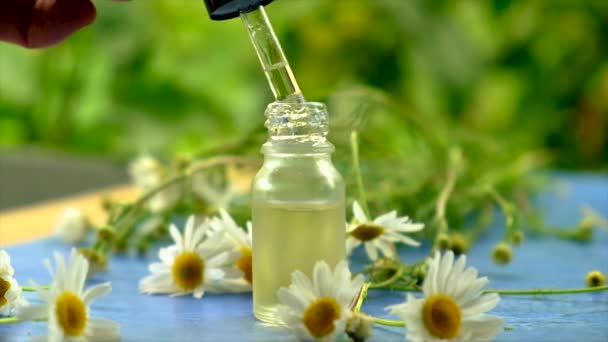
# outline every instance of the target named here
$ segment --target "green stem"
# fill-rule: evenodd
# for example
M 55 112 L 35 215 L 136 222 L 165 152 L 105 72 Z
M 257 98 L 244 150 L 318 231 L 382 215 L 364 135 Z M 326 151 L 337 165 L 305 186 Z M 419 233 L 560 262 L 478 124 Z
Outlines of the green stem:
M 5 318 L 0 318 L 0 324 L 7 324 L 16 323 L 20 322 L 17 317 L 3 317 Z
M 369 283 L 364 283 L 361 289 L 356 303 L 352 311 L 356 313 L 360 312 L 362 304 L 367 296 L 368 288 L 369 288 L 371 284 Z
M 147 192 L 130 206 L 124 209 L 122 213 L 116 218 L 115 222 L 109 222 L 116 227 L 121 227 L 121 221 L 125 220 L 129 215 L 135 213 L 142 208 L 145 203 L 160 192 L 200 172 L 219 165 L 230 164 L 257 165 L 259 164 L 259 160 L 255 158 L 238 156 L 220 156 L 210 158 L 192 165 L 192 167 L 155 188 Z M 135 229 L 134 225 L 130 224 L 126 230 L 122 230 L 118 236 L 118 240 L 127 238 Z
M 485 293 L 496 293 L 504 295 L 547 295 L 570 294 L 586 293 L 608 291 L 608 285 L 604 286 L 583 288 L 559 289 L 536 289 L 514 290 L 496 290 L 490 289 L 483 292 Z
M 373 284 L 370 284 L 369 288 L 380 288 L 388 286 L 393 283 L 397 280 L 403 275 L 404 271 L 404 268 L 405 267 L 401 266 L 396 269 L 394 274 L 389 278 L 381 282 Z
M 358 135 L 357 131 L 351 131 L 351 148 L 353 168 L 355 173 L 356 180 L 359 193 L 359 201 L 362 208 L 367 216 L 370 217 L 370 213 L 369 208 L 367 202 L 367 198 L 362 177 L 360 165 L 359 156 Z
M 403 321 L 395 320 L 384 319 L 372 316 L 373 321 L 378 324 L 387 326 L 400 327 L 404 327 L 406 326 L 404 322 Z
M 47 289 L 50 287 L 48 286 L 33 287 L 31 286 L 21 286 L 22 291 L 29 292 L 35 292 L 40 289 Z
M 510 290 L 492 289 L 484 290 L 483 293 L 495 293 L 503 295 L 548 295 L 569 294 L 588 293 L 597 292 L 608 291 L 608 284 L 603 286 L 595 287 L 580 288 L 562 289 L 532 289 L 514 290 Z M 381 289 L 403 291 L 421 292 L 420 288 L 410 286 L 394 285 L 393 286 L 377 287 L 372 287 L 375 289 Z
M 455 169 L 451 168 L 447 171 L 446 182 L 442 189 L 437 200 L 435 216 L 435 221 L 438 226 L 436 234 L 434 244 L 436 248 L 437 246 L 440 235 L 448 233 L 448 227 L 447 222 L 445 216 L 446 208 L 448 200 L 453 190 L 455 184 L 456 178 L 456 174 Z
M 489 200 L 485 203 L 484 203 L 480 213 L 473 228 L 470 232 L 470 241 L 471 245 L 483 234 L 493 221 L 494 215 L 494 204 Z
M 496 191 L 490 188 L 489 193 L 500 207 L 504 214 L 505 218 L 505 227 L 507 238 L 510 233 L 512 233 L 515 231 L 515 206 L 511 202 L 507 200 Z

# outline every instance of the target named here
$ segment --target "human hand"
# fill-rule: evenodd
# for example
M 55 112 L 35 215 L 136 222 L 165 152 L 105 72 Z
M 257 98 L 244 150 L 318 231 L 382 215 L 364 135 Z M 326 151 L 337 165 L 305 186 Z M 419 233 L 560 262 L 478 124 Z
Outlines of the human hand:
M 0 0 L 0 40 L 17 44 L 29 48 L 43 48 L 59 43 L 75 32 L 93 22 L 96 16 L 96 10 L 91 0 Z M 129 1 L 127 0 L 113 0 L 117 1 Z

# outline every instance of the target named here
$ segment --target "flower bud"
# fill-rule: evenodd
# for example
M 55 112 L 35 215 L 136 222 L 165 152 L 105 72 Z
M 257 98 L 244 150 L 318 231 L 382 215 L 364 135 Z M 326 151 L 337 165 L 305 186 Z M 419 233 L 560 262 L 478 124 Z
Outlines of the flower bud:
M 441 234 L 437 237 L 436 244 L 436 245 L 439 249 L 444 250 L 449 249 L 450 247 L 450 237 L 446 234 Z
M 470 246 L 470 239 L 464 234 L 458 232 L 453 234 L 450 237 L 450 242 L 451 250 L 457 255 L 463 254 L 467 252 Z
M 64 243 L 74 244 L 82 241 L 86 238 L 90 225 L 90 224 L 84 214 L 79 210 L 75 208 L 66 208 L 59 217 L 56 224 L 56 234 Z
M 494 262 L 500 265 L 505 265 L 511 262 L 512 258 L 512 250 L 509 244 L 505 242 L 504 242 L 497 243 L 492 252 L 492 258 Z
M 116 231 L 114 227 L 109 225 L 105 225 L 97 231 L 97 236 L 99 241 L 102 241 L 110 243 L 113 241 L 116 235 L 115 231 Z
M 78 248 L 78 253 L 85 257 L 89 263 L 89 271 L 86 277 L 89 277 L 94 274 L 100 272 L 107 270 L 107 259 L 106 255 L 96 250 L 89 248 Z
M 399 263 L 392 259 L 388 258 L 382 258 L 375 262 L 370 268 L 372 271 L 370 274 L 374 282 L 381 282 L 391 278 L 395 273 L 399 267 Z
M 592 287 L 597 287 L 602 286 L 604 285 L 606 281 L 606 277 L 601 271 L 597 270 L 593 270 L 593 271 L 588 272 L 585 279 L 586 279 L 587 286 Z
M 418 285 L 422 285 L 427 274 L 428 265 L 425 263 L 417 265 L 414 269 L 413 269 L 411 274 L 416 280 L 416 284 Z
M 363 342 L 372 335 L 373 319 L 366 314 L 359 312 L 355 312 L 351 317 L 347 319 L 345 328 L 346 332 L 351 339 L 355 342 Z
M 510 237 L 511 243 L 516 246 L 518 246 L 523 242 L 524 238 L 524 233 L 520 230 L 516 230 L 518 231 L 513 232 Z

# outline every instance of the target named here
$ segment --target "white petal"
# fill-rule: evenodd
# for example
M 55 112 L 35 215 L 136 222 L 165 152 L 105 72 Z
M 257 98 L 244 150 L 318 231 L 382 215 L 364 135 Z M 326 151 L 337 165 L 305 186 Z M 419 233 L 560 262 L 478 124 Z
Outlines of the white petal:
M 466 264 L 466 255 L 461 255 L 453 266 L 451 271 L 446 280 L 447 285 L 445 291 L 446 294 L 453 296 L 456 289 L 455 284 L 458 284 Z
M 417 232 L 423 229 L 425 225 L 420 223 L 401 223 L 391 228 L 394 230 L 394 231 L 404 233 Z
M 218 283 L 219 291 L 217 292 L 238 293 L 247 292 L 251 292 L 252 290 L 251 284 L 244 279 L 224 279 L 219 285 Z
M 85 282 L 89 267 L 88 261 L 73 247 L 71 254 L 71 256 L 66 276 L 68 277 L 69 288 L 76 293 L 81 294 Z
M 369 221 L 367 217 L 362 209 L 360 205 L 356 200 L 353 204 L 353 214 L 356 220 L 360 223 L 364 223 Z
M 498 317 L 484 314 L 485 315 L 479 315 L 472 318 L 467 318 L 463 320 L 463 330 L 471 330 L 471 340 L 478 341 L 489 341 L 494 339 L 501 331 L 504 323 L 502 319 Z
M 284 288 L 280 288 L 277 293 L 277 295 L 281 303 L 288 306 L 294 310 L 298 312 L 303 312 L 308 306 L 309 302 L 288 289 Z
M 163 275 L 154 274 L 146 277 L 141 280 L 139 284 L 139 288 L 140 292 L 149 294 L 156 293 L 171 293 L 179 290 L 173 282 L 171 276 L 163 274 Z
M 48 310 L 49 308 L 47 304 L 43 304 L 39 305 L 30 305 L 21 307 L 17 310 L 16 315 L 19 320 L 29 321 L 46 319 L 48 315 Z
M 350 255 L 355 248 L 357 247 L 361 244 L 361 240 L 359 240 L 349 235 L 346 239 L 346 249 L 347 255 Z
M 397 212 L 394 210 L 392 211 L 384 214 L 374 219 L 374 223 L 384 227 L 388 227 L 392 225 L 397 217 Z
M 395 246 L 390 242 L 384 239 L 380 238 L 381 239 L 376 239 L 376 241 L 374 241 L 375 246 L 381 251 L 384 256 L 391 258 L 396 258 L 397 254 Z
M 378 259 L 378 252 L 376 248 L 372 242 L 365 242 L 364 245 L 366 252 L 370 260 L 374 261 Z
M 176 256 L 182 251 L 177 245 L 173 245 L 168 247 L 162 248 L 159 251 L 159 257 L 161 261 L 168 265 L 172 265 Z
M 11 265 L 10 255 L 5 251 L 4 250 L 0 250 L 0 275 L 13 276 L 14 274 L 14 270 Z
M 494 308 L 499 303 L 500 299 L 499 295 L 495 293 L 487 294 L 482 296 L 476 300 L 469 303 L 465 306 L 461 308 L 463 316 L 473 316 L 481 314 L 486 312 Z
M 53 282 L 56 286 L 59 291 L 65 290 L 67 283 L 66 285 L 67 278 L 66 280 L 65 262 L 63 256 L 57 252 L 52 252 L 55 260 L 55 272 Z M 50 265 L 50 261 L 47 261 L 46 265 Z M 49 267 L 46 268 L 49 269 Z
M 153 263 L 149 265 L 148 268 L 150 272 L 156 274 L 169 273 L 171 270 L 169 266 L 167 264 L 163 263 Z
M 436 251 L 433 257 L 427 261 L 428 267 L 427 275 L 424 280 L 423 285 L 423 290 L 424 294 L 428 297 L 436 293 L 436 287 L 438 268 L 439 267 L 440 253 Z
M 49 259 L 45 259 L 43 262 L 43 264 L 45 267 L 47 271 L 51 277 L 52 279 L 55 275 L 54 269 L 53 267 L 50 260 Z
M 109 342 L 114 341 L 120 341 L 120 327 L 118 323 L 112 321 L 92 318 L 88 320 L 87 329 L 85 334 L 89 341 Z
M 421 243 L 408 236 L 393 232 L 392 232 L 383 236 L 388 236 L 388 239 L 393 241 L 394 242 L 399 242 L 408 245 L 416 247 L 420 246 Z
M 217 268 L 206 268 L 205 271 L 205 277 L 204 275 L 205 282 L 209 282 L 208 283 L 216 281 L 221 281 L 224 277 L 225 273 L 224 270 Z
M 194 246 L 192 246 L 192 240 L 195 222 L 195 217 L 194 215 L 190 215 L 187 220 L 186 225 L 185 223 L 184 242 L 184 249 L 189 250 L 193 250 Z
M 194 215 L 189 215 L 187 222 L 186 220 L 186 225 L 184 233 L 184 249 L 189 250 L 189 251 L 194 250 L 194 243 L 193 239 L 194 235 L 194 230 L 196 218 Z
M 51 289 L 46 289 L 42 287 L 42 286 L 31 280 L 29 282 L 31 287 L 35 288 L 35 290 L 39 297 L 40 297 L 47 302 L 53 302 L 56 295 L 53 287 L 49 288 Z
M 208 267 L 219 267 L 224 266 L 228 264 L 232 264 L 232 261 L 236 261 L 238 258 L 240 253 L 235 251 L 231 251 L 231 252 L 226 251 L 211 257 L 205 260 L 205 266 Z
M 332 272 L 328 264 L 323 260 L 316 262 L 313 271 L 313 283 L 317 292 L 318 296 L 329 296 L 334 297 L 333 291 L 332 280 Z
M 235 267 L 231 267 L 229 268 L 224 268 L 223 271 L 224 273 L 223 280 L 234 279 L 238 279 L 244 277 L 244 272 L 239 269 Z
M 485 288 L 489 281 L 486 277 L 482 277 L 474 280 L 474 281 L 468 283 L 467 287 L 463 290 L 460 291 L 461 295 L 459 297 L 455 297 L 456 301 L 462 306 L 467 306 L 470 301 L 474 300 L 480 297 L 482 293 L 482 289 Z
M 448 286 L 446 282 L 447 278 L 451 271 L 454 259 L 454 255 L 452 251 L 448 250 L 441 259 L 439 266 L 437 277 L 437 282 L 436 284 L 438 293 L 445 293 Z
M 182 251 L 184 248 L 184 243 L 181 234 L 178 229 L 175 225 L 171 224 L 169 228 L 169 230 L 170 234 L 175 242 L 175 243 Z
M 109 282 L 108 283 L 104 283 L 94 286 L 91 287 L 86 290 L 83 295 L 83 300 L 88 306 L 94 300 L 100 297 L 105 295 L 110 292 L 112 288 Z
M 208 225 L 204 222 L 200 224 L 199 224 L 194 231 L 192 238 L 192 242 L 191 243 L 192 249 L 195 249 L 201 242 L 208 231 Z
M 194 291 L 193 296 L 194 298 L 199 299 L 203 297 L 205 291 L 203 287 L 199 287 Z
M 231 216 L 224 208 L 220 209 L 220 215 L 225 224 L 230 227 L 237 228 L 238 226 Z
M 473 267 L 468 267 L 470 268 L 465 269 L 463 273 L 460 275 L 459 279 L 456 280 L 455 287 L 452 291 L 453 293 L 453 297 L 460 303 L 463 296 L 470 288 L 472 283 L 476 281 L 477 274 L 477 270 Z
M 63 330 L 59 329 L 55 328 L 57 329 L 50 329 L 49 332 L 48 338 L 48 342 L 62 342 L 64 341 L 64 337 Z
M 302 297 L 308 301 L 311 301 L 315 298 L 314 287 L 311 281 L 303 272 L 299 271 L 294 271 L 292 274 L 292 283 L 289 289 L 292 289 Z

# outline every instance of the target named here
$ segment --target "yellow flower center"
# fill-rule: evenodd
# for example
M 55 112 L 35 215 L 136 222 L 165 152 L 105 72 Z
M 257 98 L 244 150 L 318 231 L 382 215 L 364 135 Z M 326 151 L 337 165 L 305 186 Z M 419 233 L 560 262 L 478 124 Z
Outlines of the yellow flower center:
M 73 337 L 80 336 L 85 329 L 87 318 L 87 310 L 82 300 L 75 294 L 71 292 L 65 292 L 59 296 L 56 302 L 56 314 L 58 323 L 66 335 Z
M 236 261 L 237 268 L 241 270 L 244 274 L 244 278 L 252 285 L 252 249 L 247 246 L 242 246 L 240 249 L 241 253 L 241 257 Z
M 0 278 L 0 307 L 5 306 L 3 305 L 7 304 L 8 300 L 5 296 L 6 294 L 9 290 L 11 286 L 11 284 L 7 281 L 1 277 Z
M 361 224 L 354 230 L 349 234 L 359 240 L 364 241 L 368 241 L 372 240 L 376 238 L 384 233 L 384 228 L 380 226 L 371 224 Z
M 182 289 L 186 291 L 194 290 L 202 284 L 204 280 L 204 261 L 197 253 L 191 252 L 184 252 L 175 258 L 172 268 L 172 274 L 175 284 Z
M 458 335 L 461 325 L 461 313 L 459 307 L 452 297 L 445 295 L 433 295 L 427 299 L 422 310 L 422 319 L 426 328 L 430 333 L 432 335 L 441 339 L 449 339 Z
M 320 338 L 333 332 L 335 328 L 334 321 L 340 318 L 341 313 L 341 309 L 340 307 L 334 298 L 319 298 L 311 303 L 309 307 L 305 311 L 303 317 L 303 322 L 313 337 Z

